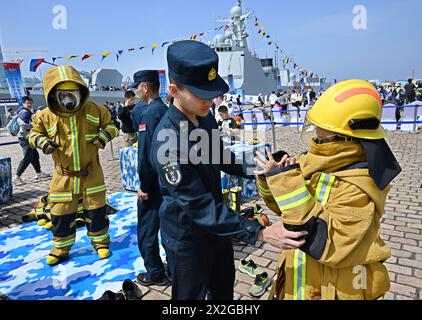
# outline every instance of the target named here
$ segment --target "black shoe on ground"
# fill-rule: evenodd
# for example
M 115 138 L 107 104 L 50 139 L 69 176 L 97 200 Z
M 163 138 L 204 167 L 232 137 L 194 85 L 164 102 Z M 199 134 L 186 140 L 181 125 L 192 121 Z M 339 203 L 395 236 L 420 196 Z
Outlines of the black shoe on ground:
M 119 293 L 115 293 L 109 290 L 108 290 L 106 291 L 105 291 L 101 298 L 97 299 L 100 300 L 125 300 L 125 298 L 123 294 Z
M 166 286 L 171 285 L 171 282 L 169 278 L 165 274 L 161 279 L 155 280 L 157 279 L 153 279 L 147 274 L 149 273 L 141 273 L 137 275 L 137 280 L 141 285 L 149 287 L 150 286 L 154 285 L 159 286 Z
M 127 301 L 128 300 L 141 300 L 142 296 L 142 292 L 140 288 L 137 285 L 137 284 L 130 280 L 125 280 L 123 283 L 122 287 L 123 293 Z

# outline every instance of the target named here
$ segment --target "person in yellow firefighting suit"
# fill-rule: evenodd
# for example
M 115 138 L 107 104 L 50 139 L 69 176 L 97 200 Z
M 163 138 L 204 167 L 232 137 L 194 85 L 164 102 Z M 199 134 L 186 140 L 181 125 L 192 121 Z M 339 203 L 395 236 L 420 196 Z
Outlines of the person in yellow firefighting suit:
M 307 113 L 301 139 L 309 146 L 309 151 L 296 159 L 286 156 L 279 162 L 274 161 L 271 152 L 267 151 L 268 157 L 257 153 L 257 163 L 261 168 L 256 172 L 259 192 L 273 211 L 280 215 L 286 229 L 291 231 L 300 230 L 308 231 L 305 245 L 299 249 L 283 251 L 278 265 L 277 277 L 270 294 L 270 299 L 305 300 L 382 299 L 390 287 L 389 273 L 383 264 L 392 253 L 380 236 L 380 223 L 391 181 L 401 172 L 400 166 L 384 139 L 385 133 L 381 125 L 382 103 L 376 89 L 366 81 L 350 80 L 336 84 L 327 90 Z
M 76 222 L 79 198 L 82 198 L 86 225 L 92 244 L 101 259 L 108 258 L 110 254 L 109 245 L 110 241 L 108 233 L 109 223 L 106 211 L 106 188 L 98 154 L 98 149 L 104 149 L 107 143 L 119 134 L 107 109 L 89 100 L 89 90 L 79 74 L 72 66 L 60 66 L 49 69 L 44 77 L 44 94 L 49 107 L 33 116 L 33 127 L 28 138 L 31 146 L 40 149 L 46 154 L 51 154 L 54 161 L 54 172 L 50 186 L 48 202 L 51 210 L 51 217 L 53 237 L 53 247 L 46 260 L 47 265 L 55 265 L 67 259 L 76 237 Z

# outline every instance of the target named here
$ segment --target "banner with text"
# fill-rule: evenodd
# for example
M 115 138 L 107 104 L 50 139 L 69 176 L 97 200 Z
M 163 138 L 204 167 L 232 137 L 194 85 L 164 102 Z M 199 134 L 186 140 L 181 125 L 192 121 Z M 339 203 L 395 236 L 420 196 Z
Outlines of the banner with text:
M 14 62 L 4 62 L 3 64 L 5 72 L 6 79 L 9 87 L 9 92 L 12 98 L 17 100 L 20 106 L 22 106 L 22 98 L 26 95 L 25 90 L 24 84 L 20 68 L 20 63 Z

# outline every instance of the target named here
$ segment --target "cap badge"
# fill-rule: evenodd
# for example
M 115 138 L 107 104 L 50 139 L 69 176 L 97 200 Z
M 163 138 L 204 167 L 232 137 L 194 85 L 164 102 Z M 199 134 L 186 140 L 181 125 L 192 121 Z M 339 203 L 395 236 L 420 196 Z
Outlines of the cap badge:
M 209 81 L 212 81 L 216 79 L 217 75 L 216 69 L 214 68 L 212 68 L 209 73 L 208 78 Z

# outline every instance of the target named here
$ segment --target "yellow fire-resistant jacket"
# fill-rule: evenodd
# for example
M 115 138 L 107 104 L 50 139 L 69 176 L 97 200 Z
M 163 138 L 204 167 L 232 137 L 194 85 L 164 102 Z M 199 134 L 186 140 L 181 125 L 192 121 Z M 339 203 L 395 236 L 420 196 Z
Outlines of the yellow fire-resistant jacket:
M 55 165 L 55 169 L 49 192 L 49 202 L 63 202 L 72 201 L 73 195 L 82 195 L 88 203 L 83 205 L 89 210 L 96 209 L 104 205 L 95 195 L 101 192 L 105 194 L 106 187 L 104 183 L 104 178 L 98 155 L 98 148 L 89 141 L 99 135 L 108 142 L 119 134 L 111 118 L 111 114 L 106 108 L 88 100 L 89 94 L 88 88 L 76 70 L 69 66 L 52 68 L 45 74 L 44 87 L 45 98 L 48 104 L 47 108 L 33 116 L 32 129 L 28 138 L 31 146 L 35 148 L 39 147 L 39 141 L 46 138 L 55 142 L 60 145 L 52 154 Z M 56 86 L 65 81 L 73 81 L 82 86 L 82 93 L 81 107 L 77 111 L 69 112 L 59 106 L 54 94 Z M 79 172 L 85 170 L 90 164 L 92 167 L 87 178 L 69 177 L 64 175 L 62 169 Z M 64 215 L 70 212 L 63 212 Z
M 259 191 L 266 201 L 281 217 L 287 229 L 295 231 L 305 230 L 309 232 L 305 245 L 299 250 L 285 250 L 280 259 L 277 271 L 277 278 L 270 294 L 270 299 L 376 299 L 381 297 L 389 290 L 390 284 L 388 272 L 383 264 L 390 256 L 391 252 L 380 236 L 380 223 L 389 187 L 382 191 L 378 189 L 365 167 L 366 155 L 364 149 L 357 140 L 347 142 L 334 142 L 318 145 L 313 142 L 308 153 L 298 158 L 298 164 L 287 167 L 267 175 L 266 180 L 258 179 Z

